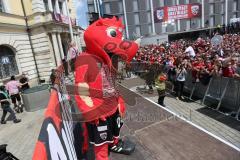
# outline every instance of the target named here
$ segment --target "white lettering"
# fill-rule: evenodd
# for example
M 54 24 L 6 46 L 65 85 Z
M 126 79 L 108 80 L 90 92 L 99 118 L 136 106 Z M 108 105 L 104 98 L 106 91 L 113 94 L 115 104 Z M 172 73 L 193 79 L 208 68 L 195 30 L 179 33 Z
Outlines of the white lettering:
M 63 148 L 62 144 L 56 131 L 53 125 L 52 124 L 48 124 L 47 129 L 48 133 L 49 145 L 49 150 L 51 155 L 51 159 L 54 160 L 67 160 L 67 157 Z
M 69 138 L 68 139 L 64 129 L 62 129 L 62 137 L 64 142 L 69 156 L 69 160 L 74 160 L 73 157 L 74 152 L 72 155 L 72 150 L 70 146 L 71 146 L 71 145 L 68 140 Z

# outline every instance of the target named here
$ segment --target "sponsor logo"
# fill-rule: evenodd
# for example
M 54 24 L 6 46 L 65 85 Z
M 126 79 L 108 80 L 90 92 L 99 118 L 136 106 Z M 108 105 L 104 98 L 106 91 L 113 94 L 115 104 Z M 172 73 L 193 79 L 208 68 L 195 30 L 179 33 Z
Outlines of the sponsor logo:
M 157 19 L 162 20 L 164 17 L 164 10 L 162 8 L 161 10 L 157 10 L 156 15 L 157 15 Z
M 191 11 L 193 15 L 198 15 L 199 11 L 199 5 L 194 5 L 192 6 L 191 7 Z
M 104 133 L 100 133 L 100 138 L 105 141 L 107 138 L 107 132 L 102 132 Z

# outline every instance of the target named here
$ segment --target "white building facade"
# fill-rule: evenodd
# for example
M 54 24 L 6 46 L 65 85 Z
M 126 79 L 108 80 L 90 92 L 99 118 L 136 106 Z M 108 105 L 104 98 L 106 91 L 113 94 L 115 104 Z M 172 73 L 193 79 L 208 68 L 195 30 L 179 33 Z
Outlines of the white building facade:
M 72 38 L 80 49 L 81 47 L 81 43 L 80 38 L 79 27 L 75 26 L 75 6 L 73 1 L 61 0 L 23 0 L 23 3 L 19 3 L 20 0 L 14 1 L 19 4 L 12 5 L 10 1 L 0 0 L 0 67 L 0 81 L 7 81 L 11 75 L 15 75 L 18 77 L 23 72 L 27 73 L 31 83 L 34 85 L 38 83 L 40 79 L 48 82 L 51 70 L 62 64 L 62 60 L 67 56 L 68 45 L 71 41 Z M 69 14 L 71 16 L 72 32 L 72 37 L 69 31 Z M 18 9 L 19 13 L 15 13 Z M 21 8 L 17 5 L 21 5 Z

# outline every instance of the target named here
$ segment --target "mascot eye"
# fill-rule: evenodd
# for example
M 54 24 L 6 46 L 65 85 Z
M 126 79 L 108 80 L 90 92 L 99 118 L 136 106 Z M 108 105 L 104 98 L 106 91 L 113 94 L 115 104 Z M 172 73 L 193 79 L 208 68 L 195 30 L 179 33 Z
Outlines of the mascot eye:
M 117 35 L 117 33 L 115 29 L 111 28 L 107 30 L 107 33 L 109 37 L 116 37 Z

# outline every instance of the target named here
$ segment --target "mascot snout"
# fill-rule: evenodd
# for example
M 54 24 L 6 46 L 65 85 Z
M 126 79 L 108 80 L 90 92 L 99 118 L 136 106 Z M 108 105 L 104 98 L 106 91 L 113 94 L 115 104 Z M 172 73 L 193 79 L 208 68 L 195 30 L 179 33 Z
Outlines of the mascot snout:
M 131 62 L 131 61 L 135 55 L 140 45 L 141 40 L 140 38 L 135 41 L 132 41 L 124 40 L 123 35 L 123 29 L 124 27 L 121 20 L 115 17 L 114 17 L 110 19 L 109 18 L 101 19 L 95 22 L 90 26 L 88 28 L 85 32 L 84 34 L 84 38 L 86 43 L 87 52 L 91 54 L 94 54 L 102 58 L 108 65 L 111 60 L 112 56 L 120 56 L 122 60 L 126 61 L 127 63 Z M 87 45 L 92 45 L 90 46 Z

